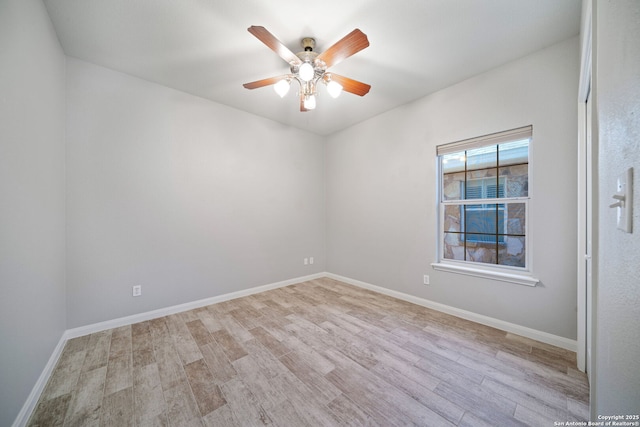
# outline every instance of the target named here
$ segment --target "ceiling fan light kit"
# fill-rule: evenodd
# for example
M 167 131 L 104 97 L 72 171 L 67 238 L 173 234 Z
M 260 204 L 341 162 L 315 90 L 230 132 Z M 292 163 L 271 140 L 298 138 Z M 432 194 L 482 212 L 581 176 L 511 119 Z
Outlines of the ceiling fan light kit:
M 299 87 L 300 111 L 304 112 L 315 109 L 316 105 L 317 87 L 319 83 L 325 84 L 330 97 L 337 98 L 344 91 L 362 96 L 369 92 L 371 86 L 367 84 L 326 71 L 329 67 L 336 64 L 369 46 L 368 37 L 357 28 L 321 54 L 314 52 L 315 39 L 307 37 L 302 39 L 302 44 L 304 51 L 294 54 L 267 30 L 260 26 L 250 26 L 248 31 L 276 53 L 289 64 L 290 74 L 260 80 L 242 85 L 249 90 L 274 84 L 274 90 L 282 98 L 288 93 L 292 80 L 297 80 Z

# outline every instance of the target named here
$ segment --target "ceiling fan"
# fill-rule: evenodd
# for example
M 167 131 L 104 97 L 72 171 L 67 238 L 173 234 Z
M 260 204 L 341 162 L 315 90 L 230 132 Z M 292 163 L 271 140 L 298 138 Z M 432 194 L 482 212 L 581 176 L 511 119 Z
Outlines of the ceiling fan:
M 316 105 L 317 87 L 319 82 L 326 84 L 329 94 L 335 98 L 343 91 L 362 96 L 366 95 L 372 86 L 326 70 L 369 46 L 369 42 L 367 36 L 357 28 L 320 54 L 313 51 L 315 40 L 307 37 L 302 39 L 302 44 L 304 51 L 295 54 L 267 30 L 261 26 L 251 26 L 247 30 L 288 63 L 290 67 L 290 74 L 268 78 L 244 84 L 245 89 L 253 89 L 273 85 L 276 92 L 283 98 L 288 91 L 291 83 L 294 79 L 299 83 L 300 111 L 304 112 L 314 109 Z

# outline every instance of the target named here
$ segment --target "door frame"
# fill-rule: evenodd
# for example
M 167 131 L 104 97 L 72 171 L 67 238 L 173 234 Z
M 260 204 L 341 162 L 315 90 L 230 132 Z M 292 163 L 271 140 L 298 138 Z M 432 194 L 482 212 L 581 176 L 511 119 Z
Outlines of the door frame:
M 578 177 L 577 200 L 578 204 L 577 221 L 577 335 L 577 366 L 580 371 L 591 373 L 591 366 L 587 366 L 588 343 L 593 346 L 593 328 L 587 328 L 587 324 L 592 324 L 591 314 L 593 302 L 593 298 L 587 298 L 587 293 L 593 296 L 593 282 L 591 287 L 587 287 L 587 267 L 590 261 L 593 272 L 595 241 L 595 216 L 594 205 L 595 187 L 588 184 L 593 182 L 595 172 L 595 158 L 593 149 L 588 154 L 587 133 L 587 114 L 592 112 L 587 108 L 587 101 L 592 94 L 592 2 L 588 0 L 583 2 L 583 16 L 581 30 L 581 61 L 578 96 Z M 591 248 L 588 248 L 587 235 L 589 231 L 592 237 Z M 591 167 L 589 171 L 587 165 L 588 157 L 591 157 Z M 587 211 L 591 213 L 591 222 L 587 223 Z M 587 340 L 587 332 L 591 336 Z M 590 364 L 594 362 L 590 356 Z M 590 188 L 590 194 L 586 193 Z

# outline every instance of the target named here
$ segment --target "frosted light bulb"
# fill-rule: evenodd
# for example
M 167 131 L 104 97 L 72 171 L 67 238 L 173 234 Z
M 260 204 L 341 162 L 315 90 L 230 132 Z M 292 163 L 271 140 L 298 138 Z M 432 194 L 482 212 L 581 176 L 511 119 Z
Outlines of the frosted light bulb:
M 316 105 L 316 100 L 314 95 L 308 95 L 310 96 L 306 97 L 303 104 L 305 109 L 310 110 L 315 109 Z
M 277 94 L 282 98 L 287 94 L 290 88 L 290 83 L 285 79 L 279 81 L 274 85 L 274 89 Z
M 330 81 L 327 85 L 327 90 L 331 97 L 336 98 L 340 95 L 343 89 L 342 85 L 341 85 L 335 81 Z
M 314 76 L 315 73 L 313 67 L 310 63 L 306 62 L 304 62 L 299 68 L 299 72 L 298 72 L 300 79 L 301 79 L 306 82 L 310 81 Z

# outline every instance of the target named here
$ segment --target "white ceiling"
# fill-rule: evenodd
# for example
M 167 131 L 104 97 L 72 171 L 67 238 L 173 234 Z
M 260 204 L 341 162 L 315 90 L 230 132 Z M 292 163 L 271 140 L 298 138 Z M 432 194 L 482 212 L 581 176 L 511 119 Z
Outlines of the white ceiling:
M 321 135 L 326 135 L 578 34 L 581 0 L 324 0 L 316 3 L 284 0 L 44 0 L 63 48 L 67 55 L 113 69 Z M 344 92 L 338 99 L 331 98 L 321 87 L 316 110 L 301 114 L 295 89 L 281 100 L 270 87 L 252 90 L 243 89 L 243 83 L 288 73 L 288 65 L 246 30 L 251 24 L 264 26 L 294 52 L 300 51 L 300 38 L 315 37 L 317 52 L 321 52 L 355 28 L 360 28 L 369 38 L 370 46 L 329 70 L 372 85 L 371 91 L 364 98 Z

